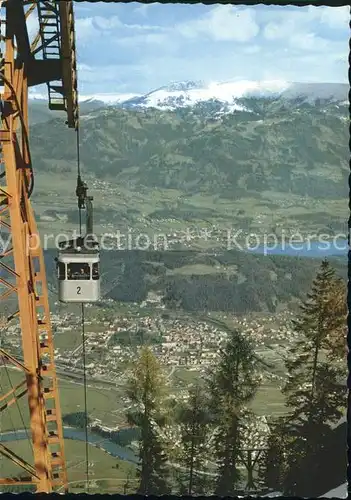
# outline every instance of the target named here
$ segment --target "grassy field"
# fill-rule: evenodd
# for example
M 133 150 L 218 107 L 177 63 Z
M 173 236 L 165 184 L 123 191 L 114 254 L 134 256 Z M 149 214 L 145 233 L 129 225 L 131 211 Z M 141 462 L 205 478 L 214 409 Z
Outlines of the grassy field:
M 286 412 L 286 408 L 284 404 L 284 398 L 279 388 L 279 381 L 276 380 L 272 381 L 266 381 L 260 386 L 254 399 L 251 405 L 251 408 L 257 415 L 262 416 L 274 417 L 282 415 Z M 172 376 L 174 384 L 184 387 L 197 381 L 199 377 L 199 372 L 195 371 L 191 371 L 185 368 L 176 368 Z
M 233 227 L 245 230 L 250 226 L 250 231 L 267 232 L 271 233 L 273 228 L 277 228 L 279 236 L 279 227 L 298 230 L 303 233 L 326 229 L 326 221 L 344 220 L 346 217 L 345 200 L 318 200 L 291 195 L 288 201 L 285 195 L 271 191 L 263 191 L 258 197 L 228 198 L 208 195 L 204 193 L 196 193 L 187 197 L 180 191 L 173 189 L 156 189 L 143 192 L 139 192 L 115 185 L 114 179 L 106 180 L 107 186 L 89 186 L 94 197 L 94 206 L 97 212 L 94 221 L 96 234 L 102 234 L 132 227 L 137 231 L 152 235 L 184 230 L 192 223 L 204 228 L 214 224 L 223 230 Z M 37 216 L 39 229 L 42 235 L 68 234 L 77 229 L 78 215 L 76 221 L 64 221 L 59 219 L 48 221 L 41 219 L 47 210 L 56 211 L 62 215 L 77 210 L 76 201 L 72 184 L 75 178 L 73 174 L 63 176 L 53 172 L 43 173 L 37 177 L 36 189 L 33 195 L 33 204 Z M 192 248 L 204 248 L 217 245 L 216 240 L 210 238 L 209 242 L 202 239 L 192 241 Z M 107 207 L 115 214 L 115 218 L 101 217 L 98 211 Z M 54 238 L 48 240 L 48 247 L 54 247 Z
M 277 386 L 277 382 L 273 382 L 271 383 L 264 383 L 258 390 L 255 398 L 251 405 L 251 409 L 259 416 L 275 417 L 286 413 L 286 409 L 284 405 L 284 399 L 278 387 Z
M 88 381 L 87 399 L 89 418 L 102 420 L 103 425 L 109 426 L 124 425 L 124 405 L 123 400 L 124 394 L 122 388 L 110 388 L 94 387 Z M 279 415 L 285 412 L 284 399 L 279 388 L 280 383 L 279 380 L 267 381 L 260 387 L 251 408 L 259 415 Z M 75 382 L 59 376 L 59 385 L 62 416 L 84 410 L 84 390 L 81 382 Z M 13 405 L 2 414 L 1 427 L 3 431 L 24 427 L 23 422 L 28 422 L 28 412 L 26 396 L 22 396 L 17 405 Z M 190 370 L 185 367 L 177 367 L 173 370 L 167 369 L 168 374 L 172 372 L 172 386 L 185 388 L 190 384 L 195 382 L 199 376 L 199 372 L 195 370 Z M 23 380 L 22 372 L 12 369 L 8 369 L 7 374 L 2 367 L 0 374 L 3 392 L 7 392 L 11 385 L 15 386 Z M 275 354 L 274 349 L 264 349 L 258 353 L 265 361 L 274 364 L 276 374 L 282 376 L 284 370 L 279 355 Z M 8 382 L 8 373 L 12 383 Z
M 199 376 L 199 372 L 197 371 L 193 371 L 183 367 L 184 368 L 177 368 L 174 370 L 173 377 L 174 383 L 178 383 L 180 382 L 183 384 L 190 384 L 194 383 L 198 380 Z
M 62 352 L 66 350 L 70 351 L 76 349 L 82 342 L 82 332 L 76 329 L 60 331 L 54 334 L 54 343 L 55 349 L 60 349 Z
M 105 425 L 114 426 L 124 423 L 123 412 L 122 394 L 118 389 L 113 390 L 91 387 L 88 382 L 87 399 L 87 403 L 89 415 L 93 419 L 100 419 Z M 60 398 L 62 414 L 64 416 L 70 413 L 79 412 L 84 410 L 84 394 L 83 385 L 59 377 L 59 382 Z M 29 422 L 28 405 L 26 395 L 19 400 L 18 405 L 14 404 L 8 409 L 2 413 L 1 426 L 2 431 L 24 428 L 23 422 Z M 5 393 L 12 387 L 3 367 L 0 371 L 0 377 L 2 388 L 2 392 Z M 15 386 L 24 379 L 22 373 L 13 369 L 8 369 L 12 385 Z
M 70 330 L 66 330 L 57 331 L 54 335 L 54 343 L 55 349 L 60 349 L 60 351 L 73 350 L 82 344 L 82 333 L 81 328 L 73 328 Z M 102 325 L 97 323 L 94 323 L 86 325 L 85 330 L 86 335 L 89 336 L 89 333 L 101 332 Z
M 192 276 L 195 275 L 218 274 L 217 273 L 221 271 L 212 266 L 201 264 L 192 264 L 194 265 L 189 265 L 183 266 L 174 270 L 167 270 L 167 275 L 172 275 L 176 274 Z
M 108 493 L 123 494 L 124 490 L 124 486 L 128 477 L 130 482 L 127 492 L 133 492 L 133 485 L 135 482 L 136 469 L 134 465 L 122 460 L 113 457 L 103 451 L 93 446 L 89 445 L 88 453 L 89 463 L 90 493 Z M 67 469 L 70 493 L 81 493 L 86 492 L 86 462 L 86 456 L 85 443 L 78 441 L 67 439 L 65 441 L 65 449 Z M 26 440 L 5 443 L 9 448 L 28 462 L 32 464 L 32 453 L 30 443 Z M 1 458 L 1 465 L 2 477 L 15 476 L 22 473 L 21 469 L 5 458 Z

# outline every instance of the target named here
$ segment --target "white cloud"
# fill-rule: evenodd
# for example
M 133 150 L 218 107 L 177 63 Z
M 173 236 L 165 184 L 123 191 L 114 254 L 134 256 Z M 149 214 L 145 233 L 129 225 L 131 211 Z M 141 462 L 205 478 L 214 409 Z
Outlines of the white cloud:
M 294 23 L 291 19 L 290 21 L 287 21 L 283 24 L 275 22 L 271 22 L 266 25 L 263 31 L 263 36 L 268 40 L 279 40 L 277 39 L 285 38 L 287 34 L 293 31 Z
M 309 14 L 313 19 L 318 20 L 333 29 L 346 28 L 350 20 L 350 7 L 346 6 L 340 7 L 327 7 L 325 6 L 313 7 L 309 6 Z
M 93 17 L 88 17 L 75 20 L 75 27 L 76 37 L 78 42 L 83 44 L 87 41 L 91 41 L 95 37 L 99 35 L 99 32 L 94 25 L 93 21 Z
M 306 66 L 307 74 L 311 73 L 318 64 L 321 68 L 320 75 L 324 74 L 325 66 L 329 64 L 330 71 L 341 75 L 339 63 L 344 63 L 346 59 L 341 56 L 348 51 L 346 36 L 345 43 L 339 41 L 344 29 L 345 36 L 349 17 L 348 8 L 314 7 L 310 6 L 306 8 L 299 8 L 289 11 L 284 17 L 282 9 L 276 9 L 271 14 L 270 19 L 264 27 L 262 34 L 265 40 L 271 45 L 278 41 L 280 45 L 280 54 L 275 55 L 279 58 L 285 57 L 291 60 L 293 56 L 296 60 L 295 72 L 301 73 L 300 67 Z M 313 54 L 314 60 L 311 68 L 308 67 L 308 62 L 309 53 Z M 338 39 L 337 41 L 331 32 L 335 29 Z M 332 67 L 335 64 L 339 65 L 333 71 Z M 316 69 L 312 72 L 316 75 Z M 345 74 L 343 79 L 347 80 Z
M 155 44 L 162 44 L 168 42 L 168 37 L 161 33 L 145 33 L 147 34 L 136 35 L 128 37 L 122 37 L 117 40 L 118 45 L 122 45 L 131 47 L 134 46 L 142 45 L 146 44 L 150 45 Z
M 97 57 L 104 59 L 108 55 L 110 61 L 113 56 L 113 51 L 116 51 L 116 63 L 121 56 L 120 47 L 125 47 L 126 50 L 131 49 L 152 50 L 164 52 L 168 50 L 171 54 L 176 50 L 178 46 L 172 35 L 172 30 L 162 26 L 147 24 L 123 23 L 118 16 L 105 17 L 99 16 L 90 16 L 92 17 L 81 18 L 76 20 L 76 30 L 78 47 L 90 52 L 92 58 Z M 90 40 L 94 40 L 93 45 Z
M 125 28 L 132 30 L 147 31 L 156 31 L 167 32 L 171 31 L 167 28 L 157 25 L 148 25 L 142 24 L 144 25 L 138 24 L 125 24 L 124 27 Z
M 313 33 L 308 33 L 304 34 L 300 34 L 292 35 L 289 39 L 289 44 L 292 48 L 296 50 L 307 51 L 324 52 L 332 46 L 332 42 L 317 36 Z
M 229 5 L 220 5 L 215 7 L 208 13 L 197 19 L 176 25 L 176 30 L 185 37 L 190 38 L 195 38 L 199 36 L 204 35 L 216 41 L 232 41 L 245 42 L 255 37 L 259 33 L 259 28 L 255 20 L 255 15 L 252 9 L 239 10 Z
M 134 79 L 143 81 L 144 77 L 151 77 L 150 68 L 144 64 L 120 64 L 101 66 L 92 66 L 85 64 L 78 64 L 78 83 L 80 92 L 86 94 L 91 92 L 91 84 L 95 87 L 97 80 L 97 75 L 99 75 L 99 88 L 102 93 L 107 92 L 116 92 L 129 91 L 130 84 L 126 84 L 126 77 L 128 81 Z
M 87 17 L 76 21 L 79 60 L 84 63 L 79 72 L 79 82 L 86 86 L 84 93 L 94 93 L 93 87 L 101 86 L 104 92 L 117 91 L 142 93 L 175 80 L 191 79 L 208 81 L 218 80 L 249 79 L 263 79 L 297 81 L 347 81 L 348 33 L 348 8 L 314 7 L 281 7 L 259 6 L 250 8 L 219 5 L 210 8 L 201 4 L 185 13 L 171 4 L 167 5 L 167 20 L 164 16 L 166 6 L 152 5 L 152 14 L 144 21 L 138 7 L 128 4 L 115 15 L 109 17 L 97 8 Z M 95 80 L 98 73 L 99 83 Z
M 167 29 L 159 26 L 146 25 L 140 24 L 126 24 L 122 23 L 118 16 L 106 17 L 96 16 L 80 18 L 75 21 L 77 42 L 88 48 L 92 38 L 95 43 L 105 43 L 110 47 L 116 44 L 127 45 L 131 46 L 136 44 L 163 42 L 164 40 L 161 36 L 157 36 L 152 34 L 140 35 L 135 35 L 135 31 L 142 32 L 155 31 L 158 33 L 167 31 Z M 131 36 L 125 36 L 127 32 L 131 34 Z M 106 38 L 106 31 L 109 31 Z
M 96 27 L 100 30 L 111 30 L 122 27 L 124 25 L 123 24 L 117 16 L 113 16 L 109 18 L 99 16 L 95 16 L 92 20 L 92 23 L 96 25 Z
M 251 46 L 243 47 L 242 52 L 246 54 L 256 54 L 262 50 L 261 46 L 259 45 L 249 45 Z
M 145 18 L 149 17 L 148 16 L 148 13 L 150 9 L 152 6 L 152 4 L 142 4 L 134 9 L 134 12 L 139 15 L 140 15 Z
M 281 6 L 273 10 L 268 7 L 267 8 L 265 17 L 263 12 L 263 17 L 267 23 L 268 22 L 273 19 L 278 22 L 291 20 L 295 23 L 296 27 L 309 24 L 317 21 L 328 25 L 333 28 L 340 28 L 346 26 L 350 17 L 350 7 L 338 7 L 316 6 L 308 6 L 300 8 L 289 9 L 288 13 L 285 7 Z
M 347 28 L 350 17 L 349 8 L 340 7 L 310 6 L 306 8 L 298 8 L 294 11 L 290 10 L 287 13 L 284 8 L 277 10 L 271 11 L 269 17 L 267 13 L 261 17 L 268 22 L 263 30 L 263 36 L 268 40 L 273 40 L 282 39 L 300 33 L 313 32 L 316 28 L 316 23 L 321 23 L 332 29 L 338 29 Z

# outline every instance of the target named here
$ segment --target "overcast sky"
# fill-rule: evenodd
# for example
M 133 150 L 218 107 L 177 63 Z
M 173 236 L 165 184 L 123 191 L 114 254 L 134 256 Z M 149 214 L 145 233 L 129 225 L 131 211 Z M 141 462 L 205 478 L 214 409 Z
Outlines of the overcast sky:
M 222 81 L 238 79 L 253 80 L 267 80 L 275 79 L 302 82 L 348 82 L 349 7 L 334 7 L 254 6 L 197 5 L 173 4 L 118 4 L 97 2 L 99 3 L 75 3 L 76 29 L 79 67 L 79 89 L 82 94 L 103 93 L 144 93 L 173 81 L 193 80 Z

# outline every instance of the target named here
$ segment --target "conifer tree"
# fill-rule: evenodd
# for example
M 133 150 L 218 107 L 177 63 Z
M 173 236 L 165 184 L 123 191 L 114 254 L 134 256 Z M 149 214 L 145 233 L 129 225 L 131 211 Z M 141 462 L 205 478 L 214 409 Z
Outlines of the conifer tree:
M 210 406 L 214 425 L 216 429 L 214 433 L 215 455 L 219 473 L 216 485 L 215 494 L 222 496 L 235 496 L 241 477 L 239 469 L 240 449 L 242 441 L 241 426 L 241 418 L 245 407 L 253 398 L 259 384 L 259 378 L 256 370 L 257 366 L 257 358 L 254 353 L 253 347 L 250 341 L 234 330 L 230 333 L 227 345 L 221 352 L 218 367 L 213 371 L 212 376 L 209 380 Z
M 286 453 L 288 436 L 286 432 L 286 422 L 284 416 L 271 422 L 270 427 L 271 431 L 266 444 L 266 449 L 262 454 L 260 458 L 260 471 L 259 478 L 263 487 L 273 491 L 282 491 L 287 471 L 287 457 Z
M 343 320 L 334 310 L 335 304 L 335 292 L 340 283 L 329 263 L 325 259 L 313 283 L 311 291 L 308 295 L 308 299 L 301 306 L 300 316 L 294 321 L 294 327 L 300 338 L 290 350 L 286 362 L 288 373 L 288 380 L 284 388 L 284 392 L 287 396 L 287 405 L 292 411 L 292 417 L 316 418 L 319 414 L 319 420 L 323 421 L 325 409 L 318 408 L 320 402 L 329 408 L 328 415 L 328 421 L 332 422 L 340 418 L 340 409 L 342 405 L 342 400 L 336 405 L 331 402 L 336 400 L 326 389 L 325 384 L 331 384 L 333 391 L 339 391 L 333 382 L 337 376 L 337 370 L 332 368 L 326 361 L 326 356 L 330 349 L 329 338 L 332 333 L 340 330 L 340 325 Z
M 160 435 L 160 431 L 165 424 L 165 415 L 163 404 L 167 393 L 165 380 L 160 365 L 151 350 L 147 347 L 143 347 L 127 384 L 127 395 L 133 405 L 127 416 L 129 423 L 140 428 L 139 455 L 140 459 L 139 474 L 140 482 L 138 493 L 144 495 L 162 495 L 170 493 L 168 482 L 167 458 L 163 441 Z
M 340 281 L 327 261 L 323 261 L 321 268 L 314 281 L 307 300 L 302 304 L 300 314 L 294 323 L 295 330 L 299 335 L 299 339 L 289 351 L 286 361 L 286 365 L 288 372 L 288 380 L 283 391 L 286 396 L 286 404 L 290 411 L 289 416 L 289 422 L 286 431 L 289 436 L 288 455 L 289 468 L 285 481 L 285 494 L 304 495 L 312 495 L 306 492 L 307 482 L 312 480 L 311 475 L 301 470 L 302 464 L 308 456 L 313 456 L 317 459 L 319 451 L 323 445 L 323 439 L 328 434 L 330 424 L 335 423 L 340 419 L 346 407 L 345 369 L 337 365 L 330 365 L 327 358 L 330 353 L 330 340 L 332 333 L 342 335 L 342 319 L 340 315 L 340 309 L 335 312 L 335 304 L 339 303 L 336 294 L 340 287 Z M 306 482 L 304 482 L 303 473 L 305 474 Z
M 207 494 L 207 486 L 206 475 L 199 473 L 205 469 L 206 447 L 209 435 L 210 418 L 208 410 L 206 406 L 206 396 L 204 391 L 198 384 L 190 389 L 188 401 L 180 406 L 177 419 L 181 428 L 182 453 L 181 462 L 187 471 L 182 474 L 182 489 L 181 494 L 185 494 L 189 495 L 196 494 Z
M 345 362 L 347 355 L 347 317 L 348 313 L 347 300 L 347 288 L 345 282 L 340 278 L 336 277 L 332 282 L 330 297 L 330 326 L 326 337 L 325 344 L 328 360 L 334 363 L 338 362 L 345 366 Z

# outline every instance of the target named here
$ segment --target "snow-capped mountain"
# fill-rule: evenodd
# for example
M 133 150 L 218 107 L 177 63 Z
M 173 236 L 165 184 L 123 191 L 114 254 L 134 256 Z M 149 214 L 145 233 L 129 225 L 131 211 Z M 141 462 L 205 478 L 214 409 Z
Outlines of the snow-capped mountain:
M 126 94 L 110 93 L 112 94 L 80 95 L 81 104 L 86 105 L 89 109 L 109 106 L 113 106 L 131 109 L 138 109 L 153 108 L 165 110 L 170 110 L 208 103 L 216 103 L 218 111 L 225 113 L 239 111 L 251 111 L 244 100 L 248 98 L 262 98 L 285 101 L 295 101 L 300 104 L 322 102 L 348 103 L 348 84 L 328 83 L 295 83 L 284 81 L 242 81 L 216 82 L 207 83 L 200 81 L 192 81 L 174 82 L 167 86 L 163 86 L 143 95 L 130 93 Z M 43 94 L 32 93 L 29 98 L 39 100 L 48 98 Z
M 285 82 L 261 82 L 239 81 L 237 82 L 215 82 L 207 84 L 203 82 L 186 82 L 174 83 L 169 86 L 161 87 L 140 97 L 136 97 L 123 102 L 123 107 L 137 108 L 148 107 L 173 110 L 177 108 L 191 106 L 210 101 L 214 101 L 229 106 L 231 111 L 246 109 L 236 101 L 242 97 L 252 95 L 263 95 L 268 96 L 277 95 L 289 87 L 289 84 Z
M 113 93 L 109 94 L 99 94 L 87 96 L 81 96 L 80 99 L 81 102 L 89 103 L 96 102 L 100 102 L 106 105 L 114 105 L 122 103 L 136 97 L 142 96 L 140 95 L 131 93 L 121 94 L 116 94 Z
M 297 100 L 301 103 L 306 102 L 313 103 L 319 100 L 342 102 L 348 99 L 348 85 L 344 84 L 294 83 L 283 81 L 235 81 L 231 82 L 211 83 L 206 85 L 202 82 L 182 82 L 159 88 L 142 96 L 134 97 L 121 103 L 121 107 L 134 108 L 154 108 L 174 110 L 180 107 L 185 107 L 212 101 L 223 105 L 228 111 L 243 110 L 249 111 L 242 103 L 243 99 L 253 97 L 272 99 Z
M 79 102 L 89 104 L 100 104 L 101 106 L 116 105 L 120 104 L 133 98 L 142 97 L 142 94 L 128 93 L 101 93 L 103 94 L 87 95 L 79 95 Z M 33 92 L 29 92 L 29 99 L 33 101 L 40 101 L 47 100 L 47 94 L 43 93 Z

